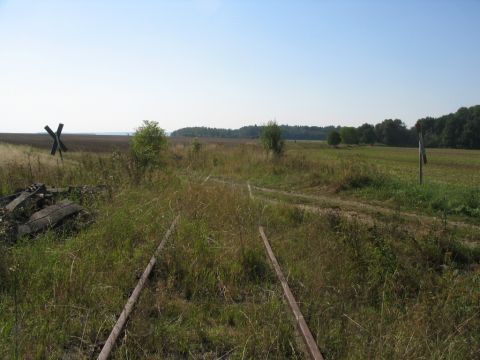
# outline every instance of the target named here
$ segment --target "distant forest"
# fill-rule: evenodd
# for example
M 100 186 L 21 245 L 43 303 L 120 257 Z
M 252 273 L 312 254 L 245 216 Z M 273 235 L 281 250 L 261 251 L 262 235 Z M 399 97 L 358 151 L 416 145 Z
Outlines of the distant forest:
M 263 126 L 252 125 L 254 126 L 245 126 L 238 129 L 226 129 L 202 127 L 188 127 L 177 130 L 171 133 L 171 136 L 196 137 L 225 138 L 235 138 L 254 139 L 259 137 L 262 130 Z M 331 131 L 338 131 L 341 127 L 329 126 L 324 127 L 310 126 L 297 126 L 281 125 L 283 138 L 290 140 L 325 140 Z
M 343 144 L 382 144 L 390 146 L 415 146 L 418 142 L 418 136 L 415 127 L 408 128 L 404 122 L 398 119 L 386 119 L 380 123 L 373 125 L 366 123 L 358 127 L 342 127 L 328 126 L 324 127 L 310 126 L 297 126 L 281 125 L 284 139 L 291 140 L 326 140 L 329 134 L 334 131 L 340 132 Z M 423 125 L 425 145 L 429 147 L 445 147 L 475 149 L 480 149 L 480 104 L 469 108 L 462 107 L 456 112 L 436 118 L 429 117 L 418 120 Z M 258 138 L 263 127 L 255 125 L 247 126 L 237 129 L 224 129 L 201 127 L 193 127 L 183 128 L 172 132 L 170 136 L 225 138 Z

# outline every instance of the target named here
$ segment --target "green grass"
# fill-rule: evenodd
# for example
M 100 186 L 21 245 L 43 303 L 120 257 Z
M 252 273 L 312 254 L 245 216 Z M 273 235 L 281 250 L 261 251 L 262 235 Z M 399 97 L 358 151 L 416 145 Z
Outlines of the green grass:
M 169 243 L 131 321 L 125 330 L 127 335 L 116 349 L 116 358 L 142 358 L 147 355 L 152 357 L 175 358 L 188 356 L 217 358 L 227 353 L 238 356 L 246 354 L 250 357 L 304 357 L 296 344 L 294 328 L 282 302 L 280 290 L 263 254 L 263 250 L 255 235 L 257 206 L 248 203 L 244 193 L 233 193 L 227 188 L 220 192 L 195 188 L 173 176 L 158 178 L 147 186 L 133 186 L 124 188 L 105 205 L 98 205 L 96 224 L 73 237 L 51 232 L 32 240 L 28 239 L 16 243 L 2 260 L 10 270 L 2 280 L 6 287 L 0 294 L 0 335 L 0 358 L 13 357 L 17 343 L 20 358 L 60 358 L 66 356 L 88 358 L 99 351 L 149 258 L 175 214 L 182 213 L 180 223 Z M 15 323 L 15 308 L 19 315 Z
M 249 198 L 246 186 L 233 187 L 210 181 L 202 185 L 197 176 L 210 174 L 269 187 L 359 200 L 426 213 L 448 212 L 453 217 L 455 205 L 466 207 L 455 215 L 475 222 L 478 200 L 468 174 L 474 172 L 479 162 L 466 160 L 454 150 L 442 150 L 453 159 L 458 156 L 466 170 L 455 180 L 456 166 L 437 165 L 431 154 L 431 172 L 444 166 L 452 178 L 446 182 L 429 180 L 424 187 L 415 186 L 415 150 L 364 147 L 331 149 L 317 143 L 297 142 L 289 145 L 285 159 L 269 161 L 256 145 L 222 146 L 208 143 L 195 153 L 187 147 L 173 148 L 162 170 L 140 176 L 126 155 L 74 154 L 74 163 L 64 167 L 30 167 L 27 162 L 5 165 L 0 172 L 1 187 L 5 193 L 34 181 L 53 185 L 106 183 L 112 187 L 112 195 L 86 204 L 96 223 L 77 232 L 56 230 L 12 244 L 0 244 L 0 358 L 13 358 L 18 347 L 18 358 L 91 358 L 97 355 L 151 255 L 176 214 L 181 214 L 181 220 L 158 260 L 157 265 L 113 353 L 118 359 L 163 358 L 305 358 L 303 348 L 258 234 L 258 225 L 263 226 L 314 337 L 327 359 L 390 358 L 477 358 L 480 350 L 480 249 L 465 245 L 465 233 L 451 227 L 423 224 L 420 232 L 398 217 L 388 215 L 365 224 L 343 215 L 342 209 L 314 215 L 290 205 L 276 205 Z M 448 203 L 436 203 L 447 197 Z
M 417 149 L 361 146 L 333 148 L 328 147 L 321 142 L 289 142 L 284 158 L 276 161 L 268 160 L 259 146 L 245 145 L 232 148 L 208 148 L 194 161 L 186 155 L 184 160 L 193 164 L 189 169 L 195 169 L 205 176 L 209 174 L 220 177 L 240 181 L 250 180 L 252 184 L 284 190 L 356 199 L 392 208 L 479 223 L 480 219 L 480 151 L 445 149 L 433 149 L 428 151 L 429 161 L 425 168 L 424 185 L 418 185 L 418 157 Z
M 480 337 L 476 331 L 480 325 L 479 307 L 478 303 L 480 279 L 478 268 L 480 253 L 471 254 L 469 250 L 461 247 L 455 235 L 433 229 L 429 235 L 417 236 L 406 232 L 393 222 L 386 227 L 381 225 L 369 226 L 349 221 L 334 213 L 329 216 L 310 215 L 297 209 L 273 208 L 269 230 L 271 242 L 298 298 L 305 316 L 327 358 L 447 358 L 456 359 L 473 358 L 478 355 Z
M 117 358 L 128 358 L 134 354 L 155 358 L 182 358 L 187 357 L 215 359 L 227 355 L 237 358 L 244 356 L 251 358 L 304 358 L 296 343 L 294 328 L 282 300 L 280 289 L 266 261 L 261 243 L 256 232 L 256 215 L 260 210 L 256 204 L 250 203 L 244 193 L 233 192 L 228 188 L 205 189 L 198 186 L 188 186 L 178 200 L 182 207 L 182 219 L 178 228 L 168 245 L 155 272 L 154 283 L 143 296 L 139 308 L 127 330 L 131 335 L 116 350 Z

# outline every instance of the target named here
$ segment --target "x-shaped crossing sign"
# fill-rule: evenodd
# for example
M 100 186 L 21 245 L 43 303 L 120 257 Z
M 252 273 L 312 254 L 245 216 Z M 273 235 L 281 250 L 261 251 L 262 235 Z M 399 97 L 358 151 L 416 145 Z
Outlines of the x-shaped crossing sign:
M 61 134 L 64 124 L 60 123 L 58 126 L 56 133 L 52 131 L 50 127 L 45 125 L 45 129 L 50 135 L 54 140 L 54 142 L 51 151 L 51 155 L 55 155 L 57 148 L 60 154 L 61 159 L 63 160 L 62 150 L 63 151 L 67 151 L 66 147 L 60 139 Z

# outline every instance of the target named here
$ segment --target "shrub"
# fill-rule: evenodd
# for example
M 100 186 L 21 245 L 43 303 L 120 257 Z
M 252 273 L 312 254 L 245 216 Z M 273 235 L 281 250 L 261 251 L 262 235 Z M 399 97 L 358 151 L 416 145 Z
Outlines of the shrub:
M 334 146 L 338 146 L 336 145 L 340 144 L 341 140 L 340 134 L 336 131 L 331 131 L 328 136 L 328 140 L 327 140 L 329 145 Z
M 191 148 L 191 150 L 193 155 L 195 156 L 199 154 L 201 150 L 202 145 L 201 144 L 196 137 L 192 143 Z
M 157 122 L 154 121 L 144 120 L 142 125 L 137 129 L 131 141 L 131 149 L 133 157 L 137 165 L 141 168 L 149 168 L 157 166 L 160 162 L 161 158 L 161 154 L 166 146 L 167 142 L 166 135 L 163 129 L 159 127 Z
M 279 125 L 274 121 L 270 121 L 265 127 L 264 125 L 260 138 L 262 143 L 266 151 L 272 153 L 276 156 L 280 156 L 283 152 L 284 148 L 284 142 L 282 138 L 282 131 Z
M 379 172 L 377 168 L 364 163 L 347 162 L 342 164 L 341 165 L 341 172 L 339 172 L 339 177 L 337 182 L 333 186 L 334 192 L 349 190 L 359 189 L 367 187 L 372 187 L 377 188 L 383 184 L 385 180 L 383 174 Z
M 359 140 L 358 139 L 358 133 L 356 128 L 352 127 L 344 127 L 340 129 L 340 134 L 342 142 L 346 144 L 358 144 Z

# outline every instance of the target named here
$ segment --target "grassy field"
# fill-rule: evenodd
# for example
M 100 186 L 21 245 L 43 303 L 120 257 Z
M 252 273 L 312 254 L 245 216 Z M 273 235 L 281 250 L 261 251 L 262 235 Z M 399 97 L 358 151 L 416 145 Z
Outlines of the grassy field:
M 289 142 L 285 156 L 281 160 L 265 162 L 265 154 L 255 145 L 246 145 L 228 149 L 208 149 L 208 144 L 203 154 L 202 174 L 243 181 L 249 180 L 252 184 L 278 189 L 313 194 L 331 195 L 338 198 L 352 198 L 394 209 L 411 211 L 476 223 L 480 222 L 480 190 L 477 185 L 480 181 L 480 151 L 448 149 L 428 149 L 428 162 L 424 172 L 424 186 L 418 185 L 418 150 L 410 148 L 366 147 L 349 147 L 331 148 L 320 142 Z
M 86 204 L 96 223 L 75 233 L 58 230 L 12 244 L 0 243 L 0 358 L 53 358 L 88 359 L 97 355 L 144 268 L 174 216 L 181 214 L 181 221 L 169 241 L 115 349 L 115 359 L 166 358 L 216 359 L 221 358 L 305 358 L 304 350 L 258 234 L 258 225 L 263 226 L 315 339 L 327 359 L 417 358 L 432 359 L 471 359 L 480 357 L 480 252 L 474 241 L 477 229 L 467 231 L 439 222 L 419 222 L 415 228 L 401 214 L 406 211 L 458 220 L 478 224 L 480 199 L 477 186 L 480 152 L 442 149 L 429 151 L 425 186 L 416 185 L 417 150 L 379 147 L 330 148 L 319 142 L 289 142 L 283 159 L 269 159 L 255 143 L 205 142 L 198 151 L 191 147 L 188 140 L 172 143 L 162 168 L 139 177 L 126 153 L 69 153 L 64 166 L 44 156 L 44 151 L 15 147 L 14 156 L 0 166 L 1 191 L 4 195 L 34 181 L 55 185 L 108 183 L 112 195 Z M 393 209 L 397 214 L 373 217 L 373 222 L 362 222 L 361 209 L 352 217 L 341 206 L 318 213 L 307 211 L 286 195 L 270 195 L 265 202 L 257 189 L 250 199 L 246 181 L 254 185 L 326 197 L 333 202 L 340 199 Z M 9 145 L 2 145 L 2 152 L 13 153 Z M 467 246 L 463 240 L 470 235 L 474 243 Z M 324 206 L 313 197 L 309 205 Z

